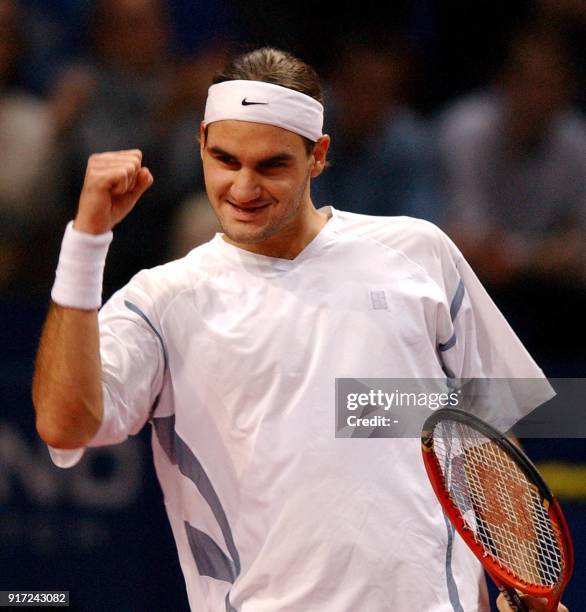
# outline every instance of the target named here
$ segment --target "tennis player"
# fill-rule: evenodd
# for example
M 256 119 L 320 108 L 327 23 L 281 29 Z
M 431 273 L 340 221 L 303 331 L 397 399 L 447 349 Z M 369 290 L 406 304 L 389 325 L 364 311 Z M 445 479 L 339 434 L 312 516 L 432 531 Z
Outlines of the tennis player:
M 540 372 L 450 240 L 434 225 L 410 218 L 374 218 L 312 205 L 310 182 L 324 171 L 330 140 L 324 133 L 321 87 L 313 69 L 285 52 L 264 48 L 238 58 L 213 80 L 200 130 L 201 153 L 208 197 L 224 231 L 182 259 L 136 275 L 100 309 L 102 274 L 113 228 L 128 214 L 154 180 L 137 149 L 91 156 L 76 216 L 65 232 L 49 312 L 40 343 L 33 388 L 38 430 L 58 466 L 73 465 L 86 447 L 118 443 L 151 422 L 154 459 L 186 584 L 193 611 L 296 612 L 467 611 L 489 609 L 482 568 L 444 519 L 421 463 L 419 439 L 335 439 L 335 377 L 444 379 L 448 377 L 542 378 Z

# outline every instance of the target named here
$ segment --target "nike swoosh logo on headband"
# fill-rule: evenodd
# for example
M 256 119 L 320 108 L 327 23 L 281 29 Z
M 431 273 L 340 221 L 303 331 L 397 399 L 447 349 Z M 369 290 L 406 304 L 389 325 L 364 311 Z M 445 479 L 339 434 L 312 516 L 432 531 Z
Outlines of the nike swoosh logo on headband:
M 260 102 L 248 101 L 246 100 L 248 99 L 244 98 L 241 103 L 243 106 L 254 105 L 266 105 L 269 103 L 267 102 Z

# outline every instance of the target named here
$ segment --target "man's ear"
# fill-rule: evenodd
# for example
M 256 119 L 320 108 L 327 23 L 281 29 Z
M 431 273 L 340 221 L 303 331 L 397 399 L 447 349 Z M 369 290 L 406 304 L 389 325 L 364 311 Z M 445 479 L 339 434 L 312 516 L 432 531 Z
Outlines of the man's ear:
M 329 135 L 322 135 L 315 144 L 314 150 L 312 154 L 313 160 L 311 171 L 311 177 L 317 177 L 322 173 L 326 166 L 327 153 L 329 149 L 331 141 Z
M 199 128 L 199 139 L 200 151 L 200 155 L 203 159 L 203 157 L 205 146 L 206 134 L 206 130 L 204 122 L 202 121 Z

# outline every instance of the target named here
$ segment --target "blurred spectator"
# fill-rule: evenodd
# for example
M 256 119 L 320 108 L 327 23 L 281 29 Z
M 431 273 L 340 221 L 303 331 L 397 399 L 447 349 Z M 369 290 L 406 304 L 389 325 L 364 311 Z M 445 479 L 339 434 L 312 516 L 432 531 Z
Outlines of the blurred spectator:
M 528 347 L 535 354 L 561 352 L 575 351 L 582 354 L 586 335 L 576 324 L 586 306 L 586 123 L 573 105 L 577 82 L 564 41 L 554 30 L 529 29 L 514 37 L 500 78 L 493 89 L 457 102 L 446 111 L 440 122 L 439 137 L 449 202 L 448 231 L 471 263 Z M 526 316 L 528 306 L 532 312 L 531 318 Z
M 64 64 L 70 62 L 73 57 L 77 56 L 83 42 L 82 37 L 87 28 L 87 22 L 96 0 L 20 0 L 26 28 L 27 49 L 19 73 L 19 83 L 27 90 L 43 96 L 48 95 Z
M 172 89 L 163 107 L 159 108 L 157 130 L 158 134 L 163 137 L 167 145 L 165 153 L 166 165 L 173 174 L 174 189 L 181 197 L 202 187 L 201 166 L 197 138 L 199 127 L 199 122 L 203 117 L 208 88 L 215 73 L 228 62 L 230 47 L 225 41 L 217 41 L 203 47 L 194 55 L 184 57 L 177 61 L 174 68 L 175 76 Z
M 577 84 L 563 40 L 553 31 L 532 30 L 521 33 L 514 41 L 500 80 L 493 89 L 460 101 L 447 110 L 440 123 L 440 143 L 450 206 L 448 219 L 449 231 L 483 279 L 499 287 L 527 275 L 574 282 L 584 280 L 586 247 L 586 123 L 571 105 Z
M 378 215 L 393 215 L 404 214 L 437 220 L 439 206 L 430 143 L 425 125 L 408 107 L 407 100 L 410 84 L 411 69 L 409 48 L 399 39 L 374 36 L 366 41 L 357 37 L 345 42 L 336 57 L 329 84 L 328 114 L 329 118 L 324 130 L 332 136 L 332 145 L 329 156 L 331 167 L 312 184 L 312 194 L 316 205 L 331 204 L 353 212 Z
M 579 72 L 582 83 L 586 82 L 586 2 L 582 0 L 539 0 L 540 18 L 545 24 L 553 24 L 560 29 L 570 44 L 574 61 Z M 578 93 L 578 101 L 583 111 L 586 111 L 586 95 L 582 87 Z
M 0 0 L 0 148 L 1 154 L 0 177 L 0 286 L 4 291 L 18 283 L 41 282 L 40 266 L 36 268 L 36 273 L 31 273 L 43 258 L 43 243 L 37 240 L 49 221 L 54 220 L 56 191 L 55 177 L 57 172 L 58 155 L 55 146 L 56 131 L 52 106 L 25 93 L 13 86 L 19 61 L 25 51 L 21 8 L 15 0 Z M 34 245 L 34 255 L 30 245 Z
M 19 71 L 19 81 L 26 89 L 42 95 L 48 95 L 65 65 L 69 65 L 83 51 L 88 28 L 88 23 L 94 12 L 97 0 L 21 0 L 26 24 L 27 51 Z M 192 56 L 220 39 L 235 38 L 239 32 L 239 25 L 235 19 L 234 8 L 224 0 L 207 0 L 201 3 L 190 0 L 164 0 L 165 9 L 169 14 L 173 32 L 173 50 L 181 56 Z
M 201 186 L 197 133 L 207 86 L 202 79 L 223 63 L 222 48 L 203 49 L 194 57 L 175 62 L 171 52 L 171 30 L 165 4 L 160 0 L 99 0 L 90 27 L 91 55 L 87 64 L 71 67 L 57 87 L 61 101 L 61 123 L 67 130 L 70 188 L 71 216 L 74 210 L 89 154 L 100 151 L 138 148 L 143 151 L 145 163 L 153 173 L 155 183 L 142 199 L 135 213 L 118 227 L 110 252 L 104 285 L 106 296 L 125 283 L 139 269 L 156 265 L 164 261 L 174 211 L 187 194 Z

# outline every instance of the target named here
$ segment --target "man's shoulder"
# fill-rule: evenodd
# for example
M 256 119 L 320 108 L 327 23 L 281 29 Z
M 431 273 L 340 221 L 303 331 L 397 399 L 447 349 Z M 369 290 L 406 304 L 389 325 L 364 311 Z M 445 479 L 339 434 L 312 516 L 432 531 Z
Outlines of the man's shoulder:
M 424 219 L 406 216 L 375 216 L 342 211 L 337 210 L 335 228 L 340 233 L 366 237 L 398 250 L 406 249 L 411 250 L 418 247 L 431 247 L 435 245 L 452 243 L 445 233 L 436 225 Z
M 444 231 L 434 224 L 426 220 L 405 216 L 372 216 L 340 211 L 336 211 L 337 221 L 335 227 L 337 232 L 342 235 L 349 235 L 373 241 L 386 248 L 392 249 L 424 270 L 430 276 L 437 279 L 453 273 L 462 257 L 461 253 Z
M 486 141 L 492 142 L 492 137 L 499 132 L 495 131 L 501 119 L 502 113 L 502 103 L 499 95 L 491 91 L 483 91 L 468 95 L 450 104 L 439 112 L 435 122 L 440 145 L 451 147 L 472 142 L 482 143 Z
M 216 259 L 214 253 L 213 240 L 195 248 L 183 257 L 148 269 L 143 269 L 133 276 L 127 284 L 117 293 L 124 295 L 126 299 L 130 299 L 134 296 L 140 296 L 159 307 L 163 306 L 179 295 L 187 291 L 193 291 L 201 278 L 208 274 L 211 267 L 215 265 Z
M 586 117 L 577 111 L 570 109 L 565 113 L 560 115 L 554 125 L 553 136 L 553 140 L 560 149 L 567 154 L 574 156 L 581 162 L 585 159 L 586 151 Z

